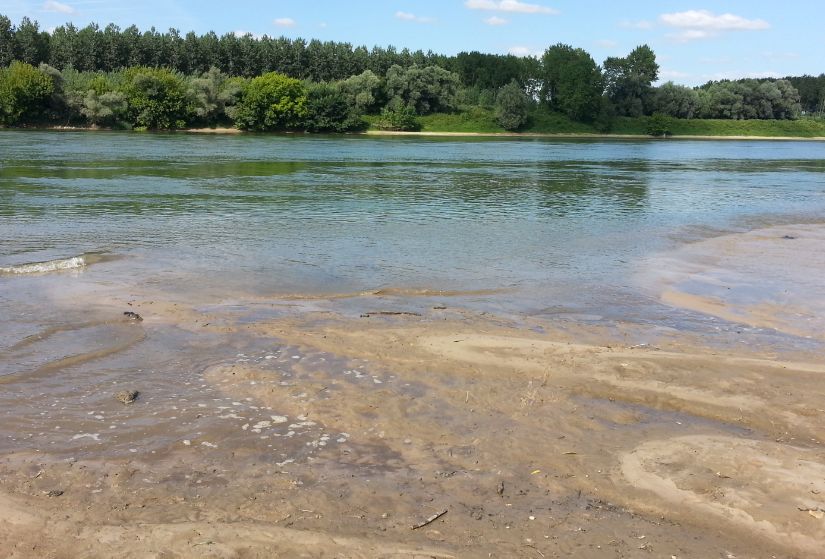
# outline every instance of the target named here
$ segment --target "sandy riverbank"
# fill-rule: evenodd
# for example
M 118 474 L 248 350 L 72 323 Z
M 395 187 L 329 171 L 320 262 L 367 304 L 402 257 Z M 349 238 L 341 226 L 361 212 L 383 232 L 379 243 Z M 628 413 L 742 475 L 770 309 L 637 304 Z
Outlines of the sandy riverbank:
M 560 133 L 499 132 L 494 133 L 476 132 L 450 132 L 428 131 L 407 132 L 376 130 L 352 133 L 347 135 L 370 136 L 426 137 L 461 138 L 537 138 L 580 139 L 657 140 L 708 140 L 765 141 L 807 141 L 820 142 L 825 141 L 825 137 L 765 136 L 731 135 L 727 136 L 703 135 L 675 135 L 664 138 L 656 138 L 646 135 L 618 134 Z M 183 129 L 175 132 L 193 134 L 220 135 L 237 135 L 250 133 L 231 127 L 217 127 L 215 128 L 197 128 Z M 105 132 L 114 130 L 101 127 L 49 126 L 43 130 Z M 301 134 L 301 132 L 290 132 L 290 134 Z
M 0 557 L 127 557 L 480 557 L 680 557 L 816 557 L 825 543 L 825 361 L 818 352 L 738 343 L 748 334 L 683 332 L 642 324 L 583 324 L 526 317 L 516 319 L 460 308 L 456 293 L 421 290 L 245 299 L 237 293 L 223 301 L 186 302 L 159 291 L 121 293 L 114 287 L 105 291 L 63 293 L 65 305 L 84 308 L 84 323 L 40 333 L 9 348 L 8 360 L 53 353 L 37 370 L 7 379 L 2 388 L 19 394 L 19 413 L 33 415 L 8 436 L 15 448 L 0 456 Z M 668 256 L 673 274 L 657 279 L 660 293 L 676 306 L 685 302 L 672 296 L 699 278 L 727 293 L 716 274 L 737 279 L 782 268 L 795 285 L 785 254 L 815 250 L 822 227 L 806 224 L 724 236 L 696 243 Z M 120 374 L 95 364 L 96 355 L 135 339 L 145 348 L 126 357 Z M 138 401 L 126 406 L 111 397 L 121 387 L 140 390 Z M 742 301 L 734 289 L 730 299 L 716 297 L 736 317 Z M 56 348 L 66 335 L 74 353 L 67 358 Z M 760 294 L 736 280 L 730 284 L 750 297 Z M 171 365 L 145 365 L 166 351 Z M 124 307 L 144 318 L 138 322 L 122 316 Z M 757 251 L 762 260 L 731 259 Z
M 803 557 L 818 553 L 825 541 L 825 452 L 822 447 L 825 362 L 774 360 L 770 355 L 713 351 L 676 336 L 641 347 L 629 347 L 614 335 L 592 328 L 571 328 L 540 334 L 493 318 L 437 308 L 420 317 L 408 315 L 354 319 L 325 312 L 220 328 L 266 339 L 288 349 L 297 362 L 287 377 L 265 357 L 217 363 L 203 369 L 198 379 L 225 397 L 226 428 L 198 430 L 160 452 L 142 450 L 141 435 L 134 436 L 132 458 L 107 456 L 105 443 L 80 456 L 50 456 L 48 449 L 6 454 L 0 461 L 0 540 L 8 557 L 324 557 L 649 557 L 651 552 L 668 557 Z M 201 330 L 218 317 L 144 300 L 131 306 L 146 318 L 143 327 L 150 333 L 166 322 Z M 139 379 L 133 380 L 146 394 L 127 410 L 149 426 L 158 408 Z M 314 429 L 311 455 L 287 444 L 288 436 Z M 281 455 L 262 448 L 261 439 L 283 442 Z M 197 413 L 210 414 L 216 404 L 205 398 Z M 438 520 L 416 530 L 411 528 L 446 510 Z M 182 407 L 200 400 L 180 396 Z

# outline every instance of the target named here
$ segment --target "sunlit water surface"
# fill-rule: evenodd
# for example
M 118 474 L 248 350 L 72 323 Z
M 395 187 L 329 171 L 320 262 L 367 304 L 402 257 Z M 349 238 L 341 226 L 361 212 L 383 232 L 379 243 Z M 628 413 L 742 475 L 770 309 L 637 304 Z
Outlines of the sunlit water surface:
M 651 257 L 709 237 L 777 225 L 820 222 L 825 208 L 825 145 L 817 142 L 583 141 L 540 139 L 455 139 L 293 136 L 232 136 L 0 131 L 0 379 L 6 445 L 27 445 L 23 431 L 36 440 L 45 404 L 70 427 L 73 437 L 41 432 L 49 443 L 70 451 L 80 444 L 98 444 L 93 434 L 116 427 L 94 425 L 101 407 L 112 406 L 111 391 L 144 370 L 143 388 L 164 386 L 170 403 L 203 384 L 198 374 L 212 362 L 271 356 L 269 364 L 283 363 L 280 374 L 289 374 L 293 349 L 271 347 L 258 340 L 206 335 L 196 338 L 172 326 L 136 331 L 88 310 L 89 293 L 124 301 L 150 293 L 198 307 L 243 313 L 244 305 L 291 295 L 345 294 L 381 290 L 395 294 L 392 309 L 422 310 L 450 296 L 450 303 L 505 316 L 609 322 L 622 321 L 697 331 L 712 328 L 741 328 L 663 305 L 654 289 L 638 280 Z M 174 408 L 168 405 L 155 441 L 184 436 L 193 418 L 182 421 L 180 408 L 200 413 L 194 404 Z M 365 311 L 362 301 L 341 299 L 338 309 L 355 314 Z M 754 328 L 751 339 L 776 340 L 774 333 Z M 200 398 L 214 402 L 220 397 L 204 387 Z M 146 427 L 146 417 L 130 426 L 137 433 Z M 121 449 L 129 452 L 132 438 L 126 436 Z

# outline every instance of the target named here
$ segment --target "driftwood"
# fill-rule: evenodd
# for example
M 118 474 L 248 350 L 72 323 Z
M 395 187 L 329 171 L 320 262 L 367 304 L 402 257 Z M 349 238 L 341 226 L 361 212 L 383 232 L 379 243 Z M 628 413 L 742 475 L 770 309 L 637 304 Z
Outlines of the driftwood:
M 443 510 L 443 511 L 435 514 L 431 516 L 422 522 L 414 525 L 410 528 L 413 530 L 419 529 L 426 526 L 430 524 L 436 520 L 447 514 L 448 510 Z
M 372 315 L 379 316 L 412 316 L 419 317 L 422 315 L 416 312 L 396 311 L 372 311 L 360 315 L 363 318 L 368 318 Z

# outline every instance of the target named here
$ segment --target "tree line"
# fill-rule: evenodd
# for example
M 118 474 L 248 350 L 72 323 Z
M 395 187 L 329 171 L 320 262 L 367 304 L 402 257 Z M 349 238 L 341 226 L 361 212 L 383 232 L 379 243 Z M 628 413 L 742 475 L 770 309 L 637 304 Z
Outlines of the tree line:
M 40 29 L 39 23 L 24 17 L 16 27 L 7 17 L 0 14 L 0 66 L 8 66 L 14 59 L 35 66 L 44 63 L 59 69 L 71 67 L 77 70 L 110 72 L 133 66 L 166 67 L 187 75 L 204 73 L 215 67 L 227 75 L 252 78 L 273 71 L 295 78 L 317 82 L 341 80 L 368 70 L 382 77 L 393 66 L 438 66 L 457 73 L 465 85 L 497 89 L 513 80 L 524 81 L 536 68 L 535 60 L 525 57 L 472 53 L 463 53 L 450 57 L 431 52 L 399 50 L 393 46 L 368 48 L 343 42 L 264 37 L 229 33 L 219 36 L 212 32 L 201 35 L 190 32 L 183 36 L 176 28 L 161 33 L 153 28 L 142 32 L 134 25 L 122 30 L 113 23 L 101 29 L 96 23 L 79 29 L 71 24 L 58 27 L 50 33 Z
M 494 113 L 500 126 L 511 131 L 523 128 L 538 111 L 555 111 L 577 121 L 592 123 L 596 129 L 608 131 L 615 117 L 657 115 L 677 118 L 794 119 L 804 111 L 814 115 L 825 97 L 825 76 L 709 83 L 694 89 L 670 83 L 655 87 L 659 72 L 654 52 L 644 44 L 623 57 L 610 57 L 599 66 L 585 50 L 562 44 L 550 46 L 540 58 L 465 52 L 452 56 L 396 49 L 297 39 L 189 33 L 184 36 L 173 29 L 165 33 L 91 24 L 79 30 L 70 23 L 47 33 L 26 17 L 17 26 L 0 14 L 0 124 L 10 126 L 50 123 L 156 129 L 228 125 L 250 130 L 348 131 L 367 127 L 366 117 L 378 127 L 406 130 L 416 128 L 418 115 L 480 109 Z

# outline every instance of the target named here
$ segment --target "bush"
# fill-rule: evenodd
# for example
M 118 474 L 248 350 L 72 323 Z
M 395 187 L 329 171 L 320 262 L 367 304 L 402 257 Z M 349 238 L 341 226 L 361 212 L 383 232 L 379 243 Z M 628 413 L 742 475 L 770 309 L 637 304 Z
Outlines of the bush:
M 265 131 L 295 129 L 301 127 L 307 114 L 307 91 L 300 81 L 275 72 L 270 72 L 254 79 L 249 82 L 233 112 L 236 126 L 243 130 Z
M 148 129 L 176 129 L 186 127 L 194 114 L 192 98 L 183 78 L 176 73 L 164 68 L 155 68 L 137 67 L 126 70 L 127 78 L 123 93 L 129 106 L 130 121 L 137 127 Z
M 496 119 L 499 125 L 506 130 L 511 131 L 516 130 L 526 124 L 528 117 L 529 99 L 520 86 L 514 80 L 511 83 L 502 87 L 498 92 L 496 99 Z
M 345 132 L 364 128 L 366 124 L 355 112 L 355 107 L 348 104 L 345 95 L 336 87 L 326 84 L 317 84 L 310 87 L 307 102 L 307 109 L 308 115 L 305 122 L 306 130 L 312 132 Z
M 420 123 L 416 117 L 415 111 L 409 107 L 401 107 L 397 109 L 392 109 L 386 108 L 381 111 L 381 116 L 376 125 L 380 130 L 401 131 L 417 131 L 421 129 Z
M 93 89 L 89 89 L 86 95 L 83 99 L 80 113 L 87 119 L 89 123 L 95 126 L 102 124 L 107 125 L 119 125 L 123 116 L 128 111 L 128 104 L 123 94 L 119 92 L 110 92 L 99 94 Z
M 646 128 L 646 133 L 651 136 L 658 137 L 664 137 L 672 135 L 673 122 L 671 118 L 660 113 L 656 113 L 647 119 Z
M 424 115 L 436 112 L 449 112 L 456 108 L 459 83 L 458 75 L 438 66 L 429 66 L 423 67 L 416 65 L 406 68 L 394 64 L 386 73 L 386 89 L 391 109 L 398 110 L 403 106 L 412 108 L 417 114 Z
M 38 119 L 47 108 L 54 89 L 54 82 L 52 78 L 38 69 L 28 64 L 20 62 L 12 62 L 8 68 L 0 68 L 0 124 L 9 125 L 14 125 Z

